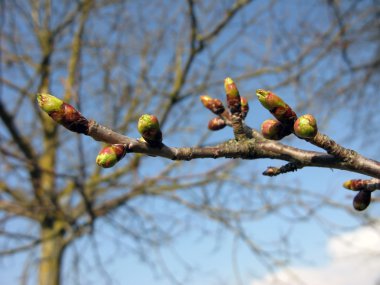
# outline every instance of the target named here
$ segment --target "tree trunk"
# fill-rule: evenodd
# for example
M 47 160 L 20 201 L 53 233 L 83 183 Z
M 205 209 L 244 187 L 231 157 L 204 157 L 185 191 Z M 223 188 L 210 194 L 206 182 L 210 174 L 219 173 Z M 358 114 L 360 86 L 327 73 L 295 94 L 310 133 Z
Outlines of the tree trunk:
M 41 237 L 43 241 L 41 245 L 41 258 L 39 268 L 39 285 L 59 285 L 61 281 L 61 264 L 64 251 L 66 244 L 64 238 L 64 232 L 62 223 L 58 221 L 53 221 L 50 225 L 43 224 L 41 227 Z

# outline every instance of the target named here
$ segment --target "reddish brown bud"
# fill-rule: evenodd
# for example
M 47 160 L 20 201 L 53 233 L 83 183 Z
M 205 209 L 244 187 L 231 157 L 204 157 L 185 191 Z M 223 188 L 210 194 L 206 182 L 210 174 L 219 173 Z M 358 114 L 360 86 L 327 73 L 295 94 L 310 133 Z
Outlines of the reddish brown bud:
M 77 110 L 72 106 L 49 94 L 41 93 L 37 95 L 37 100 L 39 105 L 52 119 L 66 128 L 74 132 L 88 134 L 89 123 L 87 119 Z
M 113 166 L 125 156 L 126 152 L 126 145 L 120 144 L 113 144 L 105 147 L 100 151 L 96 159 L 96 163 L 100 166 L 104 168 L 109 168 Z
M 380 189 L 380 184 L 378 179 L 352 179 L 345 182 L 344 182 L 343 186 L 347 189 L 354 191 L 358 191 L 363 190 L 371 192 L 376 190 Z
M 241 112 L 244 119 L 246 117 L 249 110 L 249 106 L 248 101 L 245 97 L 241 97 Z
M 235 83 L 231 78 L 227 77 L 224 82 L 225 92 L 226 92 L 228 108 L 229 108 L 232 114 L 241 112 L 241 102 L 240 95 Z
M 225 108 L 222 102 L 218 99 L 210 97 L 206 95 L 204 95 L 199 97 L 205 107 L 215 114 L 218 115 L 222 114 L 225 110 Z
M 363 190 L 362 190 L 354 197 L 353 202 L 353 206 L 356 210 L 361 211 L 365 210 L 369 205 L 371 201 L 371 192 Z
M 216 118 L 211 119 L 208 124 L 208 128 L 213 131 L 216 131 L 224 128 L 226 125 L 225 121 L 219 117 L 214 117 Z
M 285 127 L 282 123 L 277 120 L 273 119 L 269 119 L 265 121 L 264 121 L 261 126 L 261 130 L 263 135 L 266 139 L 275 140 L 280 140 L 291 133 L 289 129 Z

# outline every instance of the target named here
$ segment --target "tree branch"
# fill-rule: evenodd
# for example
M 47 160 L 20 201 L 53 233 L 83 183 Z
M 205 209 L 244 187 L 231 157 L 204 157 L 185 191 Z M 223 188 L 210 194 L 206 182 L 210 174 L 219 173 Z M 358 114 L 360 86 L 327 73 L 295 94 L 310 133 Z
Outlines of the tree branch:
M 174 160 L 189 160 L 203 158 L 235 158 L 250 159 L 267 158 L 283 160 L 291 162 L 296 162 L 304 167 L 308 166 L 340 169 L 363 174 L 374 177 L 380 178 L 380 163 L 357 154 L 355 162 L 346 162 L 339 159 L 332 155 L 319 152 L 302 150 L 297 148 L 285 145 L 276 141 L 267 140 L 263 138 L 259 141 L 255 139 L 249 140 L 239 143 L 234 140 L 216 146 L 204 147 L 170 147 L 163 145 L 160 147 L 151 147 L 146 143 L 117 133 L 106 127 L 99 124 L 94 121 L 90 121 L 89 133 L 87 134 L 97 141 L 101 141 L 112 144 L 125 144 L 128 152 L 142 153 Z M 255 136 L 258 137 L 257 130 Z

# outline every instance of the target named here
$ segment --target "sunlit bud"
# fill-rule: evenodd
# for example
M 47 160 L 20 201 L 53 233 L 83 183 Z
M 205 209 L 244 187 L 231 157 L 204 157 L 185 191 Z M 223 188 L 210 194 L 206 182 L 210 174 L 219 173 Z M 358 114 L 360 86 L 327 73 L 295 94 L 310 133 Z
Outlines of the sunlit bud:
M 280 140 L 291 133 L 282 123 L 277 120 L 273 119 L 268 119 L 263 122 L 261 126 L 262 135 L 267 139 L 274 140 Z
M 208 128 L 213 131 L 216 131 L 224 128 L 226 125 L 225 121 L 219 117 L 214 117 L 216 118 L 211 119 L 208 124 Z
M 361 211 L 365 210 L 369 205 L 371 201 L 371 192 L 369 191 L 362 190 L 354 197 L 353 202 L 353 206 L 356 210 Z
M 316 120 L 313 115 L 307 114 L 298 118 L 294 124 L 294 131 L 297 136 L 301 138 L 310 139 L 314 137 L 317 134 L 318 130 Z
M 246 117 L 249 110 L 249 106 L 248 101 L 245 97 L 241 97 L 241 112 L 244 119 Z
M 74 132 L 88 134 L 89 123 L 87 119 L 77 110 L 72 106 L 64 102 L 58 98 L 49 94 L 41 93 L 37 95 L 37 100 L 40 107 L 45 112 L 55 121 L 70 130 Z
M 274 176 L 279 174 L 279 169 L 274 167 L 268 167 L 262 174 L 265 176 Z
M 58 98 L 49 94 L 43 93 L 39 93 L 38 95 L 37 93 L 37 98 L 38 104 L 42 110 L 49 114 L 52 112 L 60 110 L 62 105 L 64 102 Z
M 99 152 L 97 157 L 96 159 L 96 163 L 100 166 L 104 168 L 109 168 L 113 166 L 125 156 L 126 152 L 126 146 L 122 144 L 113 144 L 105 147 Z
M 357 191 L 365 189 L 366 184 L 365 181 L 366 180 L 358 179 L 352 179 L 347 181 L 346 180 L 343 184 L 343 188 L 344 186 L 345 188 L 353 191 Z
M 348 180 L 343 183 L 343 187 L 345 187 L 347 189 L 351 190 L 355 190 L 355 189 L 352 184 L 352 180 Z
M 201 101 L 205 107 L 209 109 L 213 113 L 218 115 L 223 113 L 225 110 L 223 103 L 218 99 L 205 95 L 201 96 L 200 97 Z
M 287 107 L 287 104 L 278 96 L 270 91 L 269 91 L 262 89 L 257 89 L 256 92 L 256 94 L 260 102 L 266 109 L 270 111 L 278 107 Z
M 227 98 L 227 103 L 229 110 L 230 108 L 231 113 L 240 113 L 241 111 L 241 101 L 239 92 L 234 81 L 229 77 L 227 77 L 224 81 L 224 85 Z
M 284 124 L 289 125 L 289 124 L 293 125 L 295 120 L 297 119 L 297 117 L 295 113 L 291 108 L 290 106 L 285 103 L 282 99 L 270 91 L 265 90 L 261 89 L 257 89 L 256 94 L 261 104 L 274 115 L 275 118 Z
M 343 186 L 348 189 L 353 191 L 357 191 L 364 190 L 371 192 L 380 189 L 380 181 L 376 179 L 352 179 L 345 182 L 344 182 Z
M 138 122 L 138 130 L 139 132 L 147 143 L 153 145 L 157 146 L 161 144 L 162 142 L 162 132 L 161 132 L 158 120 L 156 116 L 147 114 L 143 114 L 140 118 Z

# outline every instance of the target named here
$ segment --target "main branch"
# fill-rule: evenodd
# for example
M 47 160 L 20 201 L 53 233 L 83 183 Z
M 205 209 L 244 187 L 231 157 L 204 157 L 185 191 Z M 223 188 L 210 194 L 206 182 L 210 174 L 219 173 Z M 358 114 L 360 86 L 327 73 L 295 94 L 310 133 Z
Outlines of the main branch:
M 354 199 L 354 207 L 358 210 L 364 210 L 369 204 L 371 200 L 371 192 L 380 188 L 380 162 L 367 158 L 352 150 L 344 148 L 326 135 L 322 134 L 318 131 L 316 120 L 313 116 L 309 114 L 299 117 L 280 97 L 269 91 L 258 89 L 257 95 L 260 102 L 275 118 L 263 122 L 260 132 L 247 126 L 244 120 L 249 110 L 248 102 L 245 98 L 241 97 L 234 81 L 230 78 L 226 78 L 224 86 L 227 100 L 227 109 L 220 100 L 206 96 L 201 96 L 201 100 L 204 106 L 217 116 L 209 121 L 208 126 L 210 130 L 216 131 L 228 126 L 233 128 L 235 138 L 217 145 L 204 147 L 171 147 L 164 144 L 163 136 L 157 116 L 145 114 L 140 117 L 137 128 L 141 135 L 141 139 L 135 139 L 116 132 L 92 120 L 88 120 L 78 111 L 70 105 L 51 95 L 45 94 L 38 94 L 38 101 L 41 108 L 46 112 L 57 122 L 73 132 L 81 133 L 91 137 L 95 140 L 109 144 L 99 152 L 96 161 L 99 166 L 106 167 L 112 167 L 128 153 L 138 153 L 175 160 L 188 160 L 204 158 L 253 159 L 267 158 L 287 161 L 285 165 L 279 168 L 270 167 L 262 174 L 270 176 L 277 175 L 307 167 L 319 167 L 344 170 L 369 176 L 375 179 L 357 181 L 353 180 L 346 181 L 343 186 L 348 189 L 359 192 Z M 278 141 L 291 134 L 321 148 L 324 152 L 304 150 L 283 144 Z

